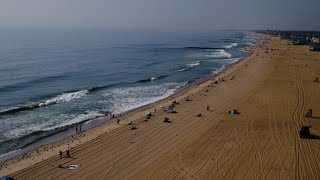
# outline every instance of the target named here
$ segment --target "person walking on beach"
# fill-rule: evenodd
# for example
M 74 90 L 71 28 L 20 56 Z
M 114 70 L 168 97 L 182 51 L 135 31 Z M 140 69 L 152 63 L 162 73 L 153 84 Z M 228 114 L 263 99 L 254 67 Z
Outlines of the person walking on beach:
M 120 121 L 117 117 L 117 123 L 118 125 Z
M 209 104 L 207 107 L 207 111 L 209 111 Z
M 66 152 L 68 158 L 71 158 L 70 153 L 70 151 L 68 149 Z
M 60 159 L 62 158 L 62 154 L 63 154 L 61 150 L 59 151 Z

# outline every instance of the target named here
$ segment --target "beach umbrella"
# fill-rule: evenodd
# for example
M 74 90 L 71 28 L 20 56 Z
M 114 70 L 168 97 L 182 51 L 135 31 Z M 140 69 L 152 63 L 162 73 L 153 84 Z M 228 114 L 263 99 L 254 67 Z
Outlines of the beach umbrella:
M 7 176 L 5 176 L 0 179 L 2 180 L 14 180 L 14 178 Z
M 173 107 L 171 106 L 167 108 L 166 107 L 165 111 L 168 111 L 173 109 Z

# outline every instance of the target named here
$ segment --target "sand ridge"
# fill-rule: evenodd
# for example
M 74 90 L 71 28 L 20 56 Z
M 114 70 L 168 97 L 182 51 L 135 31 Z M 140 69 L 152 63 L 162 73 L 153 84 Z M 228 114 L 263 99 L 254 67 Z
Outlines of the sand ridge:
M 253 55 L 238 63 L 219 76 L 181 92 L 175 99 L 180 102 L 176 107 L 177 114 L 168 113 L 158 110 L 148 122 L 144 122 L 145 109 L 129 114 L 125 123 L 132 119 L 138 130 L 129 130 L 127 125 L 123 125 L 104 133 L 106 126 L 99 127 L 101 132 L 92 139 L 71 148 L 71 158 L 61 158 L 57 155 L 28 167 L 13 173 L 12 176 L 18 179 L 134 179 L 320 179 L 320 139 L 300 139 L 298 133 L 299 125 L 304 124 L 312 125 L 312 134 L 320 134 L 320 123 L 319 96 L 320 84 L 313 82 L 313 77 L 320 75 L 319 53 L 308 51 L 308 47 L 288 45 L 287 41 L 261 35 L 262 40 L 256 46 L 252 47 Z M 80 165 L 78 170 L 59 169 L 59 165 L 65 166 L 72 164 Z M 305 118 L 304 115 L 308 108 L 313 108 L 315 118 Z M 228 111 L 235 108 L 240 111 L 240 115 L 228 115 Z M 160 104 L 167 105 L 171 101 L 167 99 L 154 105 L 156 108 Z M 162 123 L 163 117 L 169 117 L 173 123 Z M 223 77 L 226 81 L 213 84 L 219 77 Z M 193 101 L 184 101 L 185 96 L 190 96 Z M 200 112 L 202 117 L 196 117 Z M 209 111 L 205 108 L 210 105 Z

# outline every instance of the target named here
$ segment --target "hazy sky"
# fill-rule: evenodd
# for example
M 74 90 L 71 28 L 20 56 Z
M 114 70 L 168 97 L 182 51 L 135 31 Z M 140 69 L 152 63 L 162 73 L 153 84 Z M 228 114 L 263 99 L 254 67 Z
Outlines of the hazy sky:
M 278 29 L 301 30 L 320 30 L 320 0 L 0 0 L 0 28 L 107 28 L 120 28 L 151 29 L 155 28 L 166 29 L 234 29 L 238 30 L 243 29 Z

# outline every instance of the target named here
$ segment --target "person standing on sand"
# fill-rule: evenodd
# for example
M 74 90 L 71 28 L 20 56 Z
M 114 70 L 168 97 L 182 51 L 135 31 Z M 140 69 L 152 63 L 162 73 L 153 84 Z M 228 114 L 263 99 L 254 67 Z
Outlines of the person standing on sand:
M 70 153 L 70 151 L 68 149 L 66 152 L 68 158 L 71 158 Z
M 76 125 L 76 133 L 78 133 L 78 129 Z
M 62 158 L 62 154 L 63 154 L 61 150 L 59 151 L 60 159 Z
M 209 111 L 209 104 L 207 107 L 207 111 Z
M 113 118 L 116 116 L 113 114 L 112 117 Z
M 80 124 L 79 132 L 81 132 L 81 126 Z
M 120 121 L 117 117 L 117 123 L 118 125 Z

